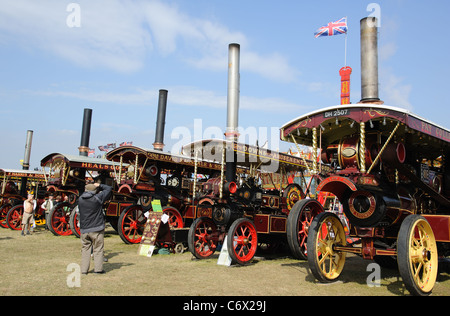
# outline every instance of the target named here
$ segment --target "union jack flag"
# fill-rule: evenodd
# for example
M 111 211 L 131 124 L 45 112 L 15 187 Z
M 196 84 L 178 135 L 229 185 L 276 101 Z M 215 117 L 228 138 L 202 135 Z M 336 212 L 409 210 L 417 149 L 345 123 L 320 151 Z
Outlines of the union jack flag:
M 325 26 L 320 27 L 315 33 L 315 38 L 317 38 L 323 36 L 329 36 L 343 34 L 347 33 L 348 28 L 347 27 L 347 17 L 345 17 L 335 22 L 331 22 L 329 23 Z

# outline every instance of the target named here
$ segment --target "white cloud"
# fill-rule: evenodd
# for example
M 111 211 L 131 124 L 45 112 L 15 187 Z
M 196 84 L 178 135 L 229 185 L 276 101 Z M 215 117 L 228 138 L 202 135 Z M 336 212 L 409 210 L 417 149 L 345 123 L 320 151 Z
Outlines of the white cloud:
M 380 84 L 380 97 L 386 104 L 390 105 L 404 108 L 411 111 L 414 110 L 409 100 L 410 95 L 412 90 L 412 85 L 406 84 L 403 83 L 404 79 L 399 77 L 392 73 L 391 69 L 384 69 L 380 71 L 380 82 L 383 84 Z
M 386 43 L 380 46 L 379 51 L 379 57 L 380 61 L 384 61 L 387 60 L 393 56 L 394 56 L 397 51 L 397 47 L 396 43 L 392 42 L 388 42 L 390 43 Z
M 146 106 L 155 102 L 158 98 L 159 93 L 157 89 L 139 89 L 129 93 L 105 92 L 95 92 L 83 90 L 74 92 L 72 91 L 21 91 L 24 93 L 54 97 L 63 97 L 79 99 L 90 102 L 96 102 L 109 105 L 114 104 L 123 105 Z M 181 106 L 194 107 L 205 107 L 225 109 L 227 106 L 227 95 L 218 95 L 215 91 L 199 89 L 195 87 L 187 86 L 174 86 L 168 87 L 170 103 Z M 289 102 L 280 98 L 262 98 L 247 96 L 240 96 L 240 108 L 247 110 L 256 110 L 266 112 L 288 112 L 294 110 L 298 110 L 302 108 L 299 104 Z
M 0 8 L 0 42 L 15 41 L 28 50 L 40 49 L 85 67 L 103 67 L 122 72 L 131 72 L 139 70 L 144 66 L 145 58 L 152 54 L 158 53 L 162 56 L 174 55 L 193 66 L 205 69 L 218 70 L 226 69 L 227 44 L 237 42 L 244 46 L 243 57 L 245 61 L 242 68 L 273 80 L 292 81 L 296 75 L 284 57 L 275 53 L 264 56 L 249 49 L 247 37 L 239 31 L 232 31 L 226 26 L 211 19 L 200 19 L 181 11 L 178 7 L 159 0 L 134 1 L 102 0 L 91 1 L 79 0 L 81 27 L 67 27 L 66 20 L 71 13 L 66 11 L 68 3 L 48 0 L 33 1 L 21 0 L 4 0 Z

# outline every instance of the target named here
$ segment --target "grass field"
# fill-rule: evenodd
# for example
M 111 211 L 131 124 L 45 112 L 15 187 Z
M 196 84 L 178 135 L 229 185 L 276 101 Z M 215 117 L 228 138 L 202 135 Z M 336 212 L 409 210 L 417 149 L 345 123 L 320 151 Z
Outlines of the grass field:
M 372 271 L 365 271 L 371 262 L 352 255 L 348 256 L 343 272 L 338 282 L 326 285 L 316 283 L 309 270 L 307 262 L 295 260 L 287 255 L 268 258 L 257 256 L 252 264 L 243 267 L 237 266 L 226 267 L 217 264 L 218 254 L 207 260 L 195 260 L 189 251 L 182 254 L 173 254 L 167 255 L 157 254 L 149 258 L 137 255 L 139 245 L 125 245 L 112 228 L 107 228 L 105 238 L 105 252 L 109 262 L 103 264 L 107 274 L 100 275 L 90 274 L 81 276 L 79 287 L 69 287 L 67 280 L 75 270 L 67 269 L 72 264 L 80 264 L 81 248 L 80 240 L 73 236 L 56 236 L 38 227 L 32 236 L 21 237 L 20 232 L 7 229 L 0 229 L 0 248 L 2 253 L 0 259 L 0 296 L 17 295 L 55 295 L 72 296 L 115 295 L 119 296 L 138 295 L 181 296 L 294 296 L 311 295 L 350 296 L 354 295 L 371 296 L 383 296 L 408 295 L 396 270 L 381 269 L 381 283 L 379 287 L 369 287 L 366 282 Z M 450 275 L 441 273 L 433 291 L 434 296 L 450 295 Z

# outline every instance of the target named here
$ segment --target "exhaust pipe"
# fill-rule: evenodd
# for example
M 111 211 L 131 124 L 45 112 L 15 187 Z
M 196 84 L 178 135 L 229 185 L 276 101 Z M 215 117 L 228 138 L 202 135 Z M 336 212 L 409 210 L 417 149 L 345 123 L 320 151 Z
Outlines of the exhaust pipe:
M 32 130 L 28 130 L 27 132 L 27 136 L 26 140 L 25 149 L 24 159 L 22 163 L 22 169 L 25 170 L 29 170 L 30 163 L 31 147 L 32 143 L 33 131 Z M 20 195 L 26 198 L 27 196 L 27 179 L 28 178 L 24 177 L 21 180 L 21 184 Z M 37 197 L 37 191 L 36 193 L 35 197 L 36 195 Z
M 167 102 L 167 98 L 168 92 L 167 90 L 160 89 L 162 90 L 159 90 L 159 95 L 158 108 L 156 125 L 155 136 L 155 141 L 153 144 L 154 149 L 157 150 L 162 151 L 164 146 L 164 140 L 165 122 Z
M 24 159 L 22 165 L 22 169 L 25 170 L 29 170 L 30 163 L 30 159 L 32 142 L 33 132 L 32 130 L 28 130 L 27 132 L 27 136 L 26 140 L 25 149 Z
M 90 131 L 91 127 L 92 109 L 87 109 L 87 107 L 84 111 L 82 130 L 79 150 L 79 155 L 88 157 L 89 147 Z
M 377 25 L 377 21 L 376 17 L 367 17 L 360 20 L 360 30 L 361 52 L 361 99 L 360 103 L 377 103 L 381 104 L 385 103 L 379 99 L 378 82 L 378 48 Z
M 240 64 L 240 44 L 233 43 L 229 44 L 228 73 L 228 84 L 227 107 L 227 124 L 225 136 L 227 141 L 226 152 L 226 181 L 230 183 L 236 181 L 236 160 L 237 158 L 232 143 L 237 141 L 239 136 L 238 129 L 239 96 L 240 90 L 240 76 L 239 72 Z

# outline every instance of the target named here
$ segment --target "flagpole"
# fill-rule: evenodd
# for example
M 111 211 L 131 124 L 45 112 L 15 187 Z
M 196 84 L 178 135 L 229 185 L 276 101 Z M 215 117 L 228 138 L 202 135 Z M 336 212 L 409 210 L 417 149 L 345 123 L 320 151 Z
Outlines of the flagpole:
M 345 54 L 344 61 L 345 59 L 344 66 L 347 66 L 347 32 L 345 35 Z
M 344 65 L 346 68 L 347 64 L 347 41 L 348 31 L 348 27 L 345 33 L 345 60 Z M 345 17 L 346 19 L 346 23 L 347 21 L 347 17 Z

